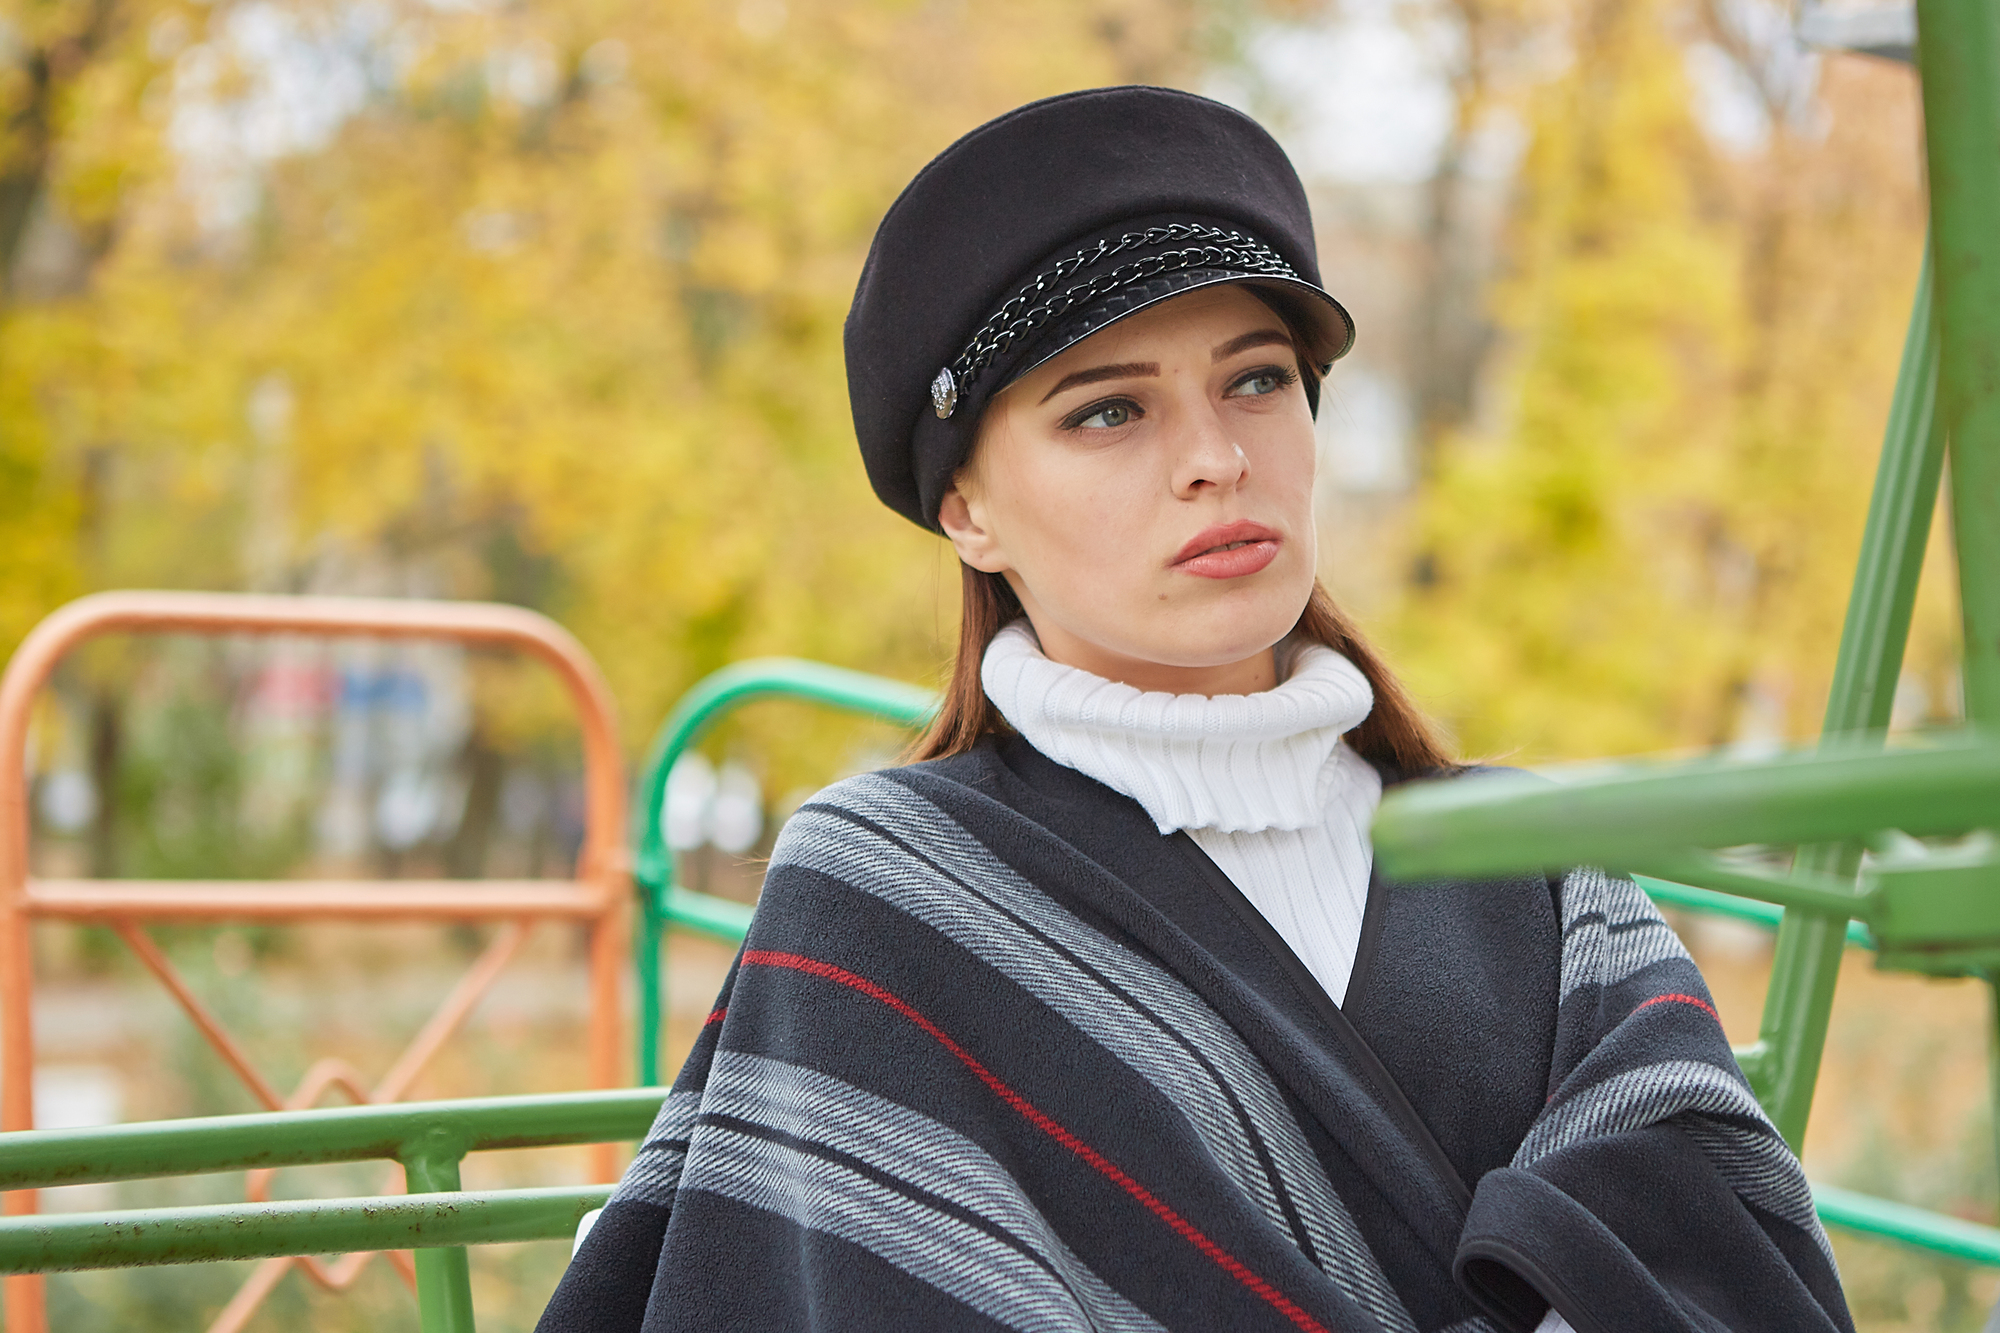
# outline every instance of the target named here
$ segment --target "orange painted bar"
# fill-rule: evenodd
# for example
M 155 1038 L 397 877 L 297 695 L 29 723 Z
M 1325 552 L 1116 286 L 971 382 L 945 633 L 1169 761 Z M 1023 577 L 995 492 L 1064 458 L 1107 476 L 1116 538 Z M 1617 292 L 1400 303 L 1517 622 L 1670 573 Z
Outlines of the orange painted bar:
M 554 880 L 241 881 L 231 882 L 110 880 L 30 880 L 24 899 L 34 917 L 96 922 L 135 917 L 153 921 L 292 921 L 338 917 L 345 920 L 462 921 L 525 916 L 591 919 L 603 915 L 609 906 L 605 892 L 596 885 Z
M 84 597 L 50 614 L 23 640 L 0 677 L 0 1131 L 33 1128 L 33 984 L 30 927 L 35 919 L 89 921 L 113 926 L 129 939 L 146 922 L 245 921 L 579 920 L 591 924 L 589 1067 L 592 1086 L 608 1088 L 622 1084 L 621 968 L 630 888 L 625 836 L 626 794 L 613 699 L 595 663 L 574 637 L 546 617 L 522 608 L 487 603 L 121 590 Z M 30 879 L 26 742 L 33 700 L 63 656 L 84 641 L 109 633 L 294 635 L 434 639 L 520 651 L 551 666 L 572 698 L 582 735 L 587 810 L 583 840 L 572 880 L 418 881 L 122 881 Z M 484 969 L 467 996 L 434 1019 L 397 1067 L 406 1084 L 493 979 Z M 41 1277 L 8 1277 L 5 1304 L 8 1333 L 46 1333 Z M 607 1181 L 617 1169 L 614 1145 L 596 1146 L 594 1172 Z M 34 1191 L 5 1194 L 6 1214 L 35 1212 Z M 240 1314 L 246 1316 L 268 1288 L 271 1275 L 259 1273 L 265 1283 Z

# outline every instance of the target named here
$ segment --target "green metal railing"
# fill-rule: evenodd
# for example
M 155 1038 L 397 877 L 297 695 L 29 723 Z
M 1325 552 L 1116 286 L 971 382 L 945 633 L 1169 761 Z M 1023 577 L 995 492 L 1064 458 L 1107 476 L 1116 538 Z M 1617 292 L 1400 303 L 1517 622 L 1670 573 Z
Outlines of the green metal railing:
M 1842 943 L 1866 941 L 1885 965 L 1939 974 L 1993 977 L 2000 968 L 2000 854 L 1987 845 L 1881 856 L 1853 884 L 1809 869 L 1786 873 L 1742 868 L 1698 849 L 1760 843 L 1859 845 L 1885 828 L 1908 834 L 1959 833 L 1990 823 L 2000 807 L 2000 742 L 1963 734 L 1913 749 L 1869 752 L 1851 744 L 1758 762 L 1699 761 L 1630 766 L 1563 783 L 1500 775 L 1408 787 L 1386 796 L 1374 827 L 1375 856 L 1384 874 L 1400 879 L 1491 876 L 1596 863 L 1693 882 L 1668 884 L 1641 872 L 1640 883 L 1669 905 L 1707 911 L 1714 896 L 1747 899 L 1760 909 L 1750 919 L 1804 911 L 1833 924 Z M 2000 1230 L 1848 1191 L 1815 1186 L 1822 1218 L 1832 1226 L 1972 1261 L 2000 1266 Z M 1739 1051 L 1748 1073 L 1761 1052 Z M 1823 1041 L 1826 1014 L 1819 1012 L 1817 1041 Z
M 635 966 L 639 988 L 638 1067 L 641 1083 L 661 1082 L 660 1055 L 664 1017 L 662 944 L 670 923 L 732 942 L 743 940 L 752 910 L 743 904 L 696 892 L 673 882 L 674 858 L 664 836 L 664 805 L 669 777 L 677 760 L 726 714 L 752 702 L 783 699 L 817 704 L 909 727 L 923 726 L 935 713 L 939 698 L 932 692 L 899 681 L 801 659 L 763 658 L 732 665 L 701 679 L 676 705 L 651 742 L 637 797 L 639 820 L 633 872 L 640 901 L 640 928 L 635 933 Z
M 582 1216 L 604 1205 L 610 1186 L 462 1191 L 459 1164 L 469 1151 L 637 1141 L 658 1112 L 665 1090 L 651 1087 L 617 1091 L 316 1109 L 9 1134 L 0 1139 L 0 1191 L 368 1160 L 401 1162 L 411 1194 L 0 1218 L 0 1274 L 192 1263 L 413 1247 L 423 1333 L 474 1333 L 466 1245 L 571 1238 Z
M 1385 802 L 1376 829 L 1376 855 L 1397 875 L 1496 873 L 1597 861 L 1759 901 L 1783 913 L 1758 1041 L 1738 1057 L 1779 1130 L 1797 1148 L 1809 1117 L 1842 951 L 1862 929 L 1884 967 L 1986 979 L 2000 1022 L 2000 854 L 1976 841 L 1947 850 L 1904 847 L 1863 871 L 1863 846 L 1870 835 L 1950 835 L 1989 832 L 2000 819 L 2000 746 L 1973 733 L 1898 752 L 1881 752 L 1947 449 L 1963 624 L 1966 719 L 1976 727 L 2000 728 L 2000 226 L 2000 11 L 1987 0 L 1916 0 L 1931 202 L 1930 246 L 1918 287 L 1828 705 L 1821 752 L 1756 764 L 1703 763 L 1625 771 L 1552 788 L 1475 782 L 1395 794 Z M 2000 1231 L 1831 1190 L 1828 1221 L 1991 1264 Z M 1796 846 L 1789 874 L 1743 868 L 1700 850 L 1754 843 Z M 1994 1062 L 1994 1102 L 2000 1107 L 2000 1059 Z

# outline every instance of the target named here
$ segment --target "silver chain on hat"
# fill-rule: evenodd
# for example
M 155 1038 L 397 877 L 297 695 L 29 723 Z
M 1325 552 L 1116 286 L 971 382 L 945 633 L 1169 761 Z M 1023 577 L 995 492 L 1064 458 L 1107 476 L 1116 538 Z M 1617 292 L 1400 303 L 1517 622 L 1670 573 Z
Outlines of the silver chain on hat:
M 1026 284 L 981 327 L 953 363 L 939 371 L 929 387 L 936 416 L 949 419 L 961 396 L 988 366 L 1013 345 L 1055 317 L 1135 283 L 1168 272 L 1199 267 L 1297 279 L 1297 274 L 1281 256 L 1257 239 L 1237 231 L 1195 223 L 1174 223 L 1121 234 L 1115 241 L 1108 238 L 1061 261 Z M 1141 246 L 1178 243 L 1184 241 L 1201 242 L 1193 247 L 1143 257 L 1065 289 L 1042 304 L 1031 304 L 1076 273 Z

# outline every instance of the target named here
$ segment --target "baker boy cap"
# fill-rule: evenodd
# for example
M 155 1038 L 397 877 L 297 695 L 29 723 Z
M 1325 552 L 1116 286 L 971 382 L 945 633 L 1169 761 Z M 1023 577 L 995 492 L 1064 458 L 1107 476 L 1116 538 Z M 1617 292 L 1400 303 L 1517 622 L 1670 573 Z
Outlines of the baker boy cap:
M 845 327 L 846 366 L 856 431 L 871 483 L 884 504 L 933 531 L 941 501 L 971 450 L 981 410 L 994 394 L 1030 368 L 1108 324 L 1190 289 L 1220 282 L 1248 283 L 1306 333 L 1305 353 L 1323 369 L 1352 346 L 1353 321 L 1320 283 L 1308 203 L 1297 173 L 1273 138 L 1249 117 L 1212 100 L 1169 89 L 1135 86 L 1088 90 L 1031 103 L 969 132 L 924 168 L 889 209 L 876 234 Z

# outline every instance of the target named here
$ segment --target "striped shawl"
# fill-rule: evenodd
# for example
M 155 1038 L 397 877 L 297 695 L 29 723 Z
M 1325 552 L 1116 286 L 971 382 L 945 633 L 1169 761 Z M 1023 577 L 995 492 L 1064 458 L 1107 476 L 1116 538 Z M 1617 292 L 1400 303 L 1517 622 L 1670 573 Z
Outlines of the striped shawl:
M 953 759 L 841 782 L 802 808 L 781 833 L 751 933 L 653 1129 L 542 1317 L 542 1331 L 718 1329 L 1528 1331 L 1554 1304 L 1579 1331 L 1852 1329 L 1801 1172 L 1738 1074 L 1697 970 L 1667 925 L 1631 882 L 1582 869 L 1560 881 L 1375 886 L 1346 1007 L 1334 1007 L 1268 925 L 1185 836 L 1161 837 L 1133 803 L 1011 741 Z

